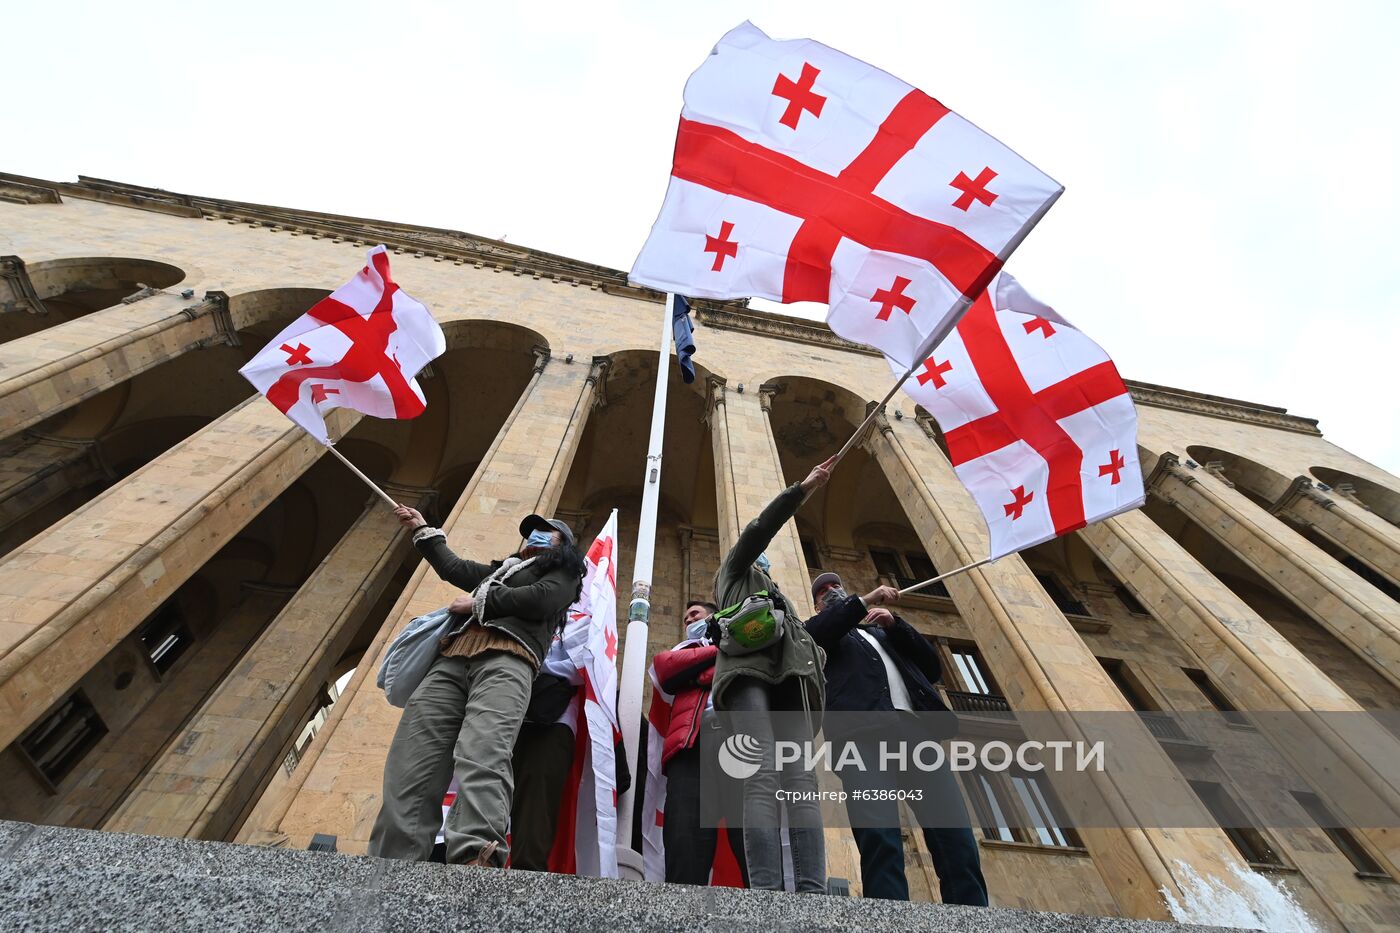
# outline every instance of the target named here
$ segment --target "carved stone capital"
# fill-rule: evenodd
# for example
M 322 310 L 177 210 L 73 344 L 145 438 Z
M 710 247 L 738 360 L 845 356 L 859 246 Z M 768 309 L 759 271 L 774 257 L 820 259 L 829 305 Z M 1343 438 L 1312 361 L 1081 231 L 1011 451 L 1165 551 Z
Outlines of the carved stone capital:
M 1300 475 L 1293 480 L 1285 491 L 1268 509 L 1270 514 L 1281 515 L 1291 512 L 1292 507 L 1301 500 L 1308 499 L 1326 509 L 1333 509 L 1336 504 L 1334 500 L 1326 496 L 1316 488 L 1312 480 L 1308 477 Z M 1297 518 L 1290 514 L 1289 518 Z
M 436 504 L 438 494 L 437 489 L 389 481 L 381 484 L 381 488 L 398 502 L 411 504 L 420 510 L 430 508 Z M 382 503 L 376 496 L 371 504 L 376 506 Z
M 706 378 L 706 403 L 704 420 L 706 424 L 712 425 L 714 416 L 719 406 L 724 404 L 727 381 L 722 377 L 710 374 Z
M 1179 458 L 1174 454 L 1169 452 L 1161 455 L 1152 471 L 1146 478 L 1144 485 L 1148 492 L 1169 503 L 1175 502 L 1169 491 L 1170 483 L 1174 480 L 1193 486 L 1199 484 L 1200 480 L 1181 464 Z
M 1214 460 L 1216 461 L 1209 461 L 1203 465 L 1205 471 L 1213 476 L 1229 488 L 1235 488 L 1235 484 L 1228 478 L 1223 461 Z
M 198 347 L 218 345 L 240 346 L 241 342 L 231 316 L 228 295 L 221 291 L 206 291 L 204 299 L 197 304 L 182 309 L 180 314 L 191 321 L 206 316 L 210 317 L 215 324 L 217 337 L 211 340 L 202 340 L 197 342 Z
M 608 356 L 594 356 L 592 360 L 585 383 L 591 390 L 590 410 L 599 409 L 605 407 L 607 403 L 606 389 L 607 381 L 607 376 L 612 366 L 612 359 Z
M 0 312 L 23 310 L 35 314 L 48 314 L 47 309 L 33 287 L 22 259 L 14 255 L 0 256 L 0 279 L 6 283 L 11 294 L 8 298 L 0 297 Z
M 778 382 L 771 382 L 760 385 L 758 392 L 761 408 L 766 413 L 771 413 L 772 400 L 776 396 L 785 392 L 787 388 L 786 384 Z
M 547 346 L 537 345 L 531 348 L 535 359 L 532 371 L 535 375 L 542 373 L 550 360 L 550 350 Z

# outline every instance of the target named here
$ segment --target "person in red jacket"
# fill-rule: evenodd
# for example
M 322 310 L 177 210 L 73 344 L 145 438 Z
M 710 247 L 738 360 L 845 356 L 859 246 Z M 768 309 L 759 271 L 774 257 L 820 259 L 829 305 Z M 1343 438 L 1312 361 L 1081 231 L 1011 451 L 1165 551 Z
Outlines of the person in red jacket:
M 718 839 L 718 828 L 701 826 L 701 782 L 730 781 L 713 763 L 703 767 L 700 752 L 701 729 L 717 729 L 710 690 L 718 648 L 709 638 L 709 619 L 718 609 L 711 603 L 693 599 L 687 606 L 683 619 L 688 638 L 671 650 L 658 653 L 653 660 L 657 678 L 664 692 L 674 695 L 669 726 L 663 741 L 662 765 L 667 777 L 663 824 L 667 882 L 708 885 Z M 742 876 L 747 879 L 742 832 L 737 816 L 725 819 L 728 842 L 737 859 Z M 732 800 L 742 799 L 740 790 L 733 788 L 721 797 Z

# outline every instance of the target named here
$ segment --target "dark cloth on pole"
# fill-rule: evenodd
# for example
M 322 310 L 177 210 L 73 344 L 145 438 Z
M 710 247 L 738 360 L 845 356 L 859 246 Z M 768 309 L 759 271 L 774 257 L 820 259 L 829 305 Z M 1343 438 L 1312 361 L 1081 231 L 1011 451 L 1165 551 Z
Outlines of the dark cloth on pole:
M 690 317 L 690 305 L 688 299 L 678 294 L 674 298 L 672 324 L 676 355 L 684 383 L 689 384 L 695 382 L 695 370 L 692 357 L 696 350 L 693 333 L 693 324 Z

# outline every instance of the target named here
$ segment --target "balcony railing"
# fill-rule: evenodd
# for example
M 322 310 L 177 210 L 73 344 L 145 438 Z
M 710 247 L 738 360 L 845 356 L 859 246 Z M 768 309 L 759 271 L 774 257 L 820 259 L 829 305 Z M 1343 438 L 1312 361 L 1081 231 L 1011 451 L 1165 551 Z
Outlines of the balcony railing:
M 1185 732 L 1174 717 L 1170 713 L 1140 711 L 1139 715 L 1142 721 L 1152 735 L 1157 739 L 1180 742 L 1189 742 L 1193 741 Z
M 1009 719 L 1015 718 L 1007 700 L 1002 696 L 991 694 L 973 693 L 949 690 L 945 692 L 946 702 L 951 710 L 972 715 Z

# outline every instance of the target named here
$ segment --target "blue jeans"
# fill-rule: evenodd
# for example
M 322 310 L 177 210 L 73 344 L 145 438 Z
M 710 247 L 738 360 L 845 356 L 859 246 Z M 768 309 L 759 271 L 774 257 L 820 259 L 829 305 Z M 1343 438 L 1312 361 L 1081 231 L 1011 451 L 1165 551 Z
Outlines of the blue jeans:
M 750 888 L 783 891 L 784 873 L 779 809 L 786 805 L 796 893 L 826 893 L 826 873 L 824 838 L 815 772 L 801 768 L 799 763 L 776 768 L 775 737 L 770 714 L 775 707 L 772 696 L 793 682 L 775 686 L 750 677 L 740 677 L 726 690 L 735 729 L 751 736 L 763 751 L 759 770 L 743 783 L 743 837 Z M 785 802 L 778 800 L 779 790 L 810 796 Z M 783 737 L 799 741 L 811 739 L 811 735 Z
M 979 846 L 969 824 L 966 808 L 954 776 L 946 767 L 934 772 L 880 770 L 872 767 L 868 772 L 840 771 L 846 790 L 900 790 L 920 792 L 921 800 L 906 800 L 919 823 L 939 881 L 941 902 L 979 907 L 988 905 L 987 886 L 980 867 Z M 864 897 L 909 900 L 909 896 L 897 800 L 863 800 L 847 799 L 847 811 L 861 859 L 861 875 Z M 864 762 L 878 762 L 878 736 L 855 741 Z

